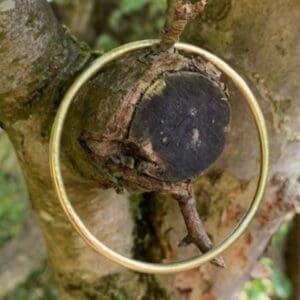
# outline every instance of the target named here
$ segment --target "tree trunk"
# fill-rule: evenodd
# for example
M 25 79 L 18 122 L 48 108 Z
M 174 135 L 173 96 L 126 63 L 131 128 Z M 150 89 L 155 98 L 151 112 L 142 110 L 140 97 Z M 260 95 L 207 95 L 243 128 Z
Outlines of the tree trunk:
M 224 255 L 227 266 L 224 270 L 211 265 L 205 265 L 195 270 L 168 276 L 148 276 L 129 271 L 108 261 L 91 250 L 76 233 L 64 214 L 55 195 L 50 178 L 48 163 L 49 137 L 52 123 L 63 94 L 74 79 L 94 58 L 92 53 L 68 35 L 57 22 L 47 2 L 42 0 L 4 0 L 0 5 L 0 124 L 8 134 L 15 148 L 26 179 L 32 204 L 39 221 L 46 244 L 49 259 L 56 276 L 62 299 L 235 299 L 249 276 L 251 269 L 266 247 L 272 235 L 288 214 L 293 215 L 299 205 L 300 133 L 300 90 L 297 79 L 300 75 L 300 4 L 298 0 L 276 1 L 215 0 L 211 1 L 203 17 L 194 21 L 188 28 L 185 36 L 188 41 L 211 50 L 226 60 L 244 76 L 254 89 L 266 117 L 271 143 L 271 172 L 264 202 L 257 216 L 245 234 Z M 97 237 L 114 249 L 126 255 L 159 262 L 179 259 L 199 253 L 193 245 L 182 248 L 176 247 L 185 235 L 184 223 L 175 200 L 160 194 L 133 195 L 129 198 L 129 192 L 116 193 L 103 169 L 99 168 L 78 141 L 84 131 L 93 136 L 103 132 L 110 118 L 120 105 L 121 98 L 130 91 L 133 84 L 147 72 L 148 65 L 137 59 L 139 52 L 110 65 L 106 73 L 99 74 L 83 87 L 69 113 L 64 137 L 63 154 L 64 174 L 69 194 L 79 214 Z M 232 229 L 245 210 L 255 191 L 259 162 L 258 142 L 253 121 L 247 108 L 237 92 L 228 83 L 231 93 L 232 120 L 231 129 L 224 152 L 221 157 L 206 174 L 198 178 L 194 184 L 200 213 L 210 234 L 217 243 Z

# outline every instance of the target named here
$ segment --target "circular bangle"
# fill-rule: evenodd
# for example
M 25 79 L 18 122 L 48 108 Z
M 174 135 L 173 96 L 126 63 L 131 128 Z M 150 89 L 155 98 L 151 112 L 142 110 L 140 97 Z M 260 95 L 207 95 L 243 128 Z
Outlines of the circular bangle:
M 132 270 L 146 273 L 161 274 L 169 274 L 183 271 L 198 267 L 202 264 L 211 260 L 220 254 L 234 243 L 243 233 L 255 215 L 263 196 L 267 181 L 269 160 L 269 152 L 267 131 L 264 118 L 256 99 L 249 87 L 236 71 L 235 71 L 225 62 L 213 54 L 205 50 L 195 46 L 183 43 L 177 43 L 174 47 L 178 50 L 188 53 L 201 56 L 214 65 L 223 73 L 229 77 L 246 100 L 255 121 L 260 143 L 260 149 L 261 159 L 259 177 L 257 188 L 254 197 L 245 214 L 233 230 L 221 242 L 208 252 L 203 255 L 176 262 L 161 264 L 147 263 L 126 257 L 116 252 L 104 244 L 92 234 L 80 218 L 73 207 L 67 194 L 62 175 L 60 161 L 61 139 L 65 120 L 71 104 L 76 94 L 83 85 L 87 81 L 107 64 L 129 52 L 144 48 L 150 47 L 159 43 L 159 40 L 145 40 L 127 44 L 110 51 L 94 61 L 75 81 L 66 93 L 61 103 L 54 121 L 51 134 L 50 145 L 50 164 L 51 174 L 57 196 L 69 220 L 84 240 L 96 251 L 112 261 Z

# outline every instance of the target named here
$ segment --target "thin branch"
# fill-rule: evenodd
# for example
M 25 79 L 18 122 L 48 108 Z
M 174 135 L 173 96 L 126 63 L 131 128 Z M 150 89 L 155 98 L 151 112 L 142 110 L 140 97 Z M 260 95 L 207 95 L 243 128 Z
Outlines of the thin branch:
M 169 27 L 172 22 L 175 10 L 175 9 L 177 5 L 178 0 L 167 0 L 167 8 L 166 15 L 165 30 Z
M 181 210 L 182 215 L 183 215 L 187 230 L 188 234 L 183 240 L 180 244 L 182 245 L 188 243 L 194 243 L 202 253 L 206 253 L 213 248 L 213 244 L 209 237 L 203 224 L 199 216 L 196 205 L 196 199 L 192 196 L 188 196 L 174 195 L 174 197 L 177 201 Z M 223 257 L 218 257 L 211 261 L 214 265 L 225 268 L 225 263 Z
M 168 3 L 167 15 L 167 19 L 165 29 L 161 37 L 161 46 L 162 50 L 167 50 L 173 47 L 175 43 L 179 40 L 180 36 L 184 30 L 189 21 L 195 18 L 196 16 L 204 11 L 206 4 L 206 0 L 199 0 L 194 3 L 189 2 L 191 1 L 177 0 L 169 0 Z

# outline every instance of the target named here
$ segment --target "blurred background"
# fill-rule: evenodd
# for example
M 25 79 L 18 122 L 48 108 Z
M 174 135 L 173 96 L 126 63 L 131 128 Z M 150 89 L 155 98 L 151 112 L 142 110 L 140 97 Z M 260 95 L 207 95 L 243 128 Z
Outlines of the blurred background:
M 54 286 L 54 279 L 48 266 L 42 238 L 30 207 L 29 198 L 13 149 L 5 133 L 0 128 L 0 299 L 28 300 L 57 299 L 57 293 Z M 123 43 L 135 40 L 151 38 L 157 38 L 164 25 L 164 15 L 166 7 L 166 0 L 58 0 L 50 2 L 58 18 L 73 35 L 75 39 L 86 42 L 82 46 L 91 48 L 100 54 Z M 251 279 L 246 284 L 239 298 L 245 300 L 290 299 L 292 288 L 291 280 L 289 278 L 289 248 L 293 246 L 294 235 L 293 225 L 290 221 L 281 226 L 266 252 L 252 272 Z M 117 300 L 126 300 L 123 295 L 112 294 L 106 299 Z

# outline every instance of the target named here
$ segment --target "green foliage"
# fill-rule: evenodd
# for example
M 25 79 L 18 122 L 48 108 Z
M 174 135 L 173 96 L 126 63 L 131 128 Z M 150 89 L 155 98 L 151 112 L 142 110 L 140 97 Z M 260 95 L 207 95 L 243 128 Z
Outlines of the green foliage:
M 46 264 L 40 267 L 29 276 L 27 280 L 9 293 L 2 300 L 54 300 L 58 299 L 57 292 L 53 286 L 53 279 L 52 274 Z
M 286 275 L 274 269 L 273 261 L 266 257 L 261 259 L 260 263 L 266 268 L 271 275 L 267 278 L 257 279 L 247 282 L 245 286 L 244 290 L 239 300 L 269 300 L 273 299 L 280 300 L 286 300 L 290 299 L 292 291 L 292 287 L 290 282 Z
M 0 247 L 12 238 L 16 236 L 21 230 L 23 225 L 27 203 L 27 197 L 25 185 L 24 185 L 21 173 L 17 164 L 17 161 L 14 153 L 6 135 L 2 132 L 0 132 Z
M 120 3 L 119 9 L 122 14 L 124 15 L 128 15 L 136 12 L 143 8 L 143 7 L 151 1 L 148 0 L 121 0 Z
M 272 282 L 268 279 L 263 279 L 259 280 L 254 280 L 250 282 L 247 283 L 245 289 L 246 299 L 249 300 L 266 300 L 271 298 L 269 298 L 273 293 L 273 289 Z
M 103 51 L 111 49 L 116 47 L 120 44 L 118 40 L 111 35 L 109 34 L 104 33 L 100 35 L 96 42 L 95 48 L 98 49 L 100 49 L 100 51 Z
M 24 212 L 26 204 L 19 199 L 21 192 L 17 183 L 9 178 L 8 178 L 0 171 L 0 247 L 2 246 L 9 240 L 15 236 L 21 231 L 24 218 Z
M 281 225 L 275 235 L 272 239 L 272 247 L 281 247 L 281 249 L 284 245 L 285 244 L 287 235 L 290 230 L 291 226 L 291 223 L 286 222 Z
M 291 283 L 289 279 L 285 274 L 280 271 L 276 267 L 274 263 L 269 257 L 264 257 L 260 260 L 260 264 L 266 269 L 268 274 L 267 278 L 257 279 L 247 282 L 244 289 L 243 293 L 241 295 L 240 300 L 287 300 L 291 298 L 292 292 L 292 287 Z M 271 243 L 271 247 L 275 247 L 277 249 L 284 249 L 285 244 L 287 235 L 290 229 L 290 223 L 283 223 L 277 232 L 272 239 Z
M 158 38 L 163 27 L 165 19 L 164 15 L 166 8 L 166 0 L 121 0 L 119 4 L 111 13 L 109 17 L 107 29 L 99 36 L 96 42 L 95 48 L 104 51 L 106 51 L 116 46 L 126 42 L 143 39 L 152 38 Z
M 272 281 L 274 289 L 274 293 L 277 298 L 280 299 L 290 299 L 292 291 L 292 288 L 290 280 L 282 273 L 281 272 L 277 272 L 275 271 L 272 276 Z

